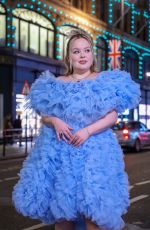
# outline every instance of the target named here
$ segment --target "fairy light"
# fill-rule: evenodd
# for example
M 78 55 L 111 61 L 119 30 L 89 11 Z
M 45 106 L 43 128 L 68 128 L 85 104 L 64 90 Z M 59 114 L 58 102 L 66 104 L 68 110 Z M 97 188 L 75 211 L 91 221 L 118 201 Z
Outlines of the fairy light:
M 135 32 L 135 17 L 134 4 L 132 4 L 131 9 L 131 34 L 134 34 Z
M 108 24 L 110 24 L 110 26 L 113 22 L 113 13 L 112 15 L 113 9 L 113 0 L 109 0 L 108 9 Z
M 94 15 L 95 15 L 96 12 L 95 11 L 96 7 L 95 0 L 92 0 L 91 5 L 91 14 Z
M 113 39 L 121 39 L 120 35 L 118 35 L 104 29 L 97 27 L 93 24 L 87 20 L 78 16 L 69 15 L 68 13 L 63 12 L 63 11 L 53 7 L 52 5 L 44 4 L 37 0 L 30 0 L 30 3 L 26 4 L 21 3 L 17 3 L 15 7 L 20 8 L 34 9 L 45 16 L 51 20 L 54 24 L 57 23 L 57 17 L 52 14 L 54 13 L 58 15 L 61 15 L 67 19 L 66 22 L 63 22 L 62 25 L 67 25 L 76 27 L 80 25 L 80 28 L 85 29 L 85 26 L 96 31 L 99 37 L 101 36 L 107 43 L 108 47 L 109 39 L 115 38 Z M 125 0 L 124 3 L 126 6 L 131 7 L 131 13 L 132 11 L 131 20 L 131 33 L 134 34 L 135 30 L 134 23 L 135 25 L 135 15 L 143 16 L 144 17 L 148 19 L 149 15 L 147 11 L 142 12 L 137 9 L 135 9 L 135 5 L 130 3 L 128 0 Z M 137 52 L 138 52 L 139 58 L 140 56 L 139 49 L 140 51 L 141 52 L 145 52 L 150 53 L 149 49 L 128 39 L 123 39 L 124 46 L 129 48 Z M 7 46 L 11 46 L 11 39 L 14 40 L 15 36 L 15 30 L 11 24 L 11 17 L 8 13 L 7 20 Z M 117 2 L 119 5 L 121 0 L 109 0 L 108 9 L 108 23 L 110 26 L 113 22 L 113 2 Z M 57 27 L 56 34 L 56 54 L 57 52 L 56 58 L 60 60 L 60 48 L 59 35 L 60 27 Z M 96 0 L 91 0 L 91 12 L 93 16 L 95 14 L 96 4 Z M 139 74 L 140 72 L 139 79 L 141 76 L 142 65 L 139 61 Z M 124 64 L 124 56 L 125 54 L 124 50 L 122 50 L 122 64 Z M 149 34 L 148 41 L 150 41 L 150 21 L 148 24 L 148 28 Z M 5 0 L 1 0 L 0 2 L 3 3 L 7 2 Z M 7 12 L 11 12 L 10 8 L 7 8 Z M 37 7 L 32 4 L 36 2 L 37 3 Z M 94 51 L 96 51 L 96 42 L 95 45 Z M 149 11 L 150 9 L 150 0 L 149 1 Z M 15 45 L 13 42 L 12 44 L 13 48 Z M 12 33 L 12 38 L 11 36 Z

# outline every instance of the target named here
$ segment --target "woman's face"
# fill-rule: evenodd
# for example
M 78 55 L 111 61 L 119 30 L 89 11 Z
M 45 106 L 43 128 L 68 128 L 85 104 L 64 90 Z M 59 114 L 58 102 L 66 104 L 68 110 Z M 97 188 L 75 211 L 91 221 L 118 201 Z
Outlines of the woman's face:
M 77 38 L 79 39 L 75 39 L 70 42 L 69 53 L 69 59 L 74 71 L 85 71 L 89 70 L 93 63 L 93 55 L 91 45 L 86 39 L 82 38 Z

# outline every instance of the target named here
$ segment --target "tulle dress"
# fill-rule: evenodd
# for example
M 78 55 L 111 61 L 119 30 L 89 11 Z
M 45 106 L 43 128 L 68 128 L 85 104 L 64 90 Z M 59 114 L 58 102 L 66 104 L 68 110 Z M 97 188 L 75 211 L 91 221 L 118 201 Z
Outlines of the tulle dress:
M 35 144 L 31 152 L 25 161 L 19 175 L 21 177 L 14 188 L 12 199 L 17 211 L 34 219 L 38 219 L 47 224 L 52 224 L 62 220 L 72 220 L 77 221 L 81 218 L 85 217 L 90 219 L 104 230 L 120 230 L 125 225 L 121 216 L 126 213 L 129 204 L 128 181 L 127 175 L 124 168 L 123 154 L 120 146 L 115 136 L 110 128 L 91 136 L 79 147 L 67 144 L 62 139 L 59 143 L 56 138 L 55 129 L 42 125 L 40 133 L 36 139 Z M 96 121 L 114 109 L 120 114 L 127 109 L 135 108 L 139 104 L 140 98 L 140 86 L 132 80 L 128 72 L 117 70 L 112 71 L 104 71 L 98 74 L 96 79 L 81 80 L 80 82 L 65 82 L 61 80 L 57 80 L 49 71 L 44 72 L 36 81 L 32 86 L 28 98 L 30 107 L 40 114 L 56 116 L 63 120 L 73 127 L 72 133 Z

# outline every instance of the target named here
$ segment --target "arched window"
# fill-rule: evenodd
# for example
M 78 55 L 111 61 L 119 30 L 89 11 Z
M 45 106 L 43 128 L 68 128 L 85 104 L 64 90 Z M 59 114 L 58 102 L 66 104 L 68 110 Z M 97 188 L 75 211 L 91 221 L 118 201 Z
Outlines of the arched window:
M 125 55 L 125 64 L 124 69 L 129 72 L 130 72 L 132 77 L 136 79 L 137 77 L 138 79 L 138 56 L 135 51 L 131 50 L 126 50 Z
M 13 10 L 14 17 L 15 16 L 13 20 L 13 25 L 15 29 L 15 42 L 16 48 L 20 50 L 37 54 L 44 56 L 53 57 L 54 41 L 54 28 L 52 24 L 49 20 L 37 13 L 26 9 L 20 9 L 22 8 L 18 9 Z
M 60 45 L 60 52 L 61 60 L 64 60 L 66 53 L 65 54 L 66 48 L 67 41 L 66 38 L 67 33 L 71 31 L 74 27 L 68 26 L 61 26 L 60 29 L 59 41 Z
M 83 0 L 72 0 L 71 3 L 72 5 L 80 10 L 85 11 L 86 7 L 87 1 Z
M 71 2 L 74 7 L 78 8 L 78 1 L 76 0 L 72 0 Z
M 106 62 L 107 58 L 107 54 L 106 56 L 107 52 L 107 49 L 106 44 L 104 40 L 105 39 L 99 38 L 97 41 L 97 46 L 96 44 L 97 50 L 97 66 L 99 70 L 100 68 L 100 71 L 105 70 L 107 67 L 107 60 Z
M 5 46 L 6 40 L 6 12 L 3 6 L 0 4 L 0 47 L 3 46 Z
M 96 14 L 97 18 L 101 20 L 106 22 L 107 20 L 107 13 L 108 15 L 107 8 L 108 8 L 107 5 L 108 4 L 107 1 L 101 0 L 97 0 L 95 1 L 96 5 L 95 11 L 96 9 Z

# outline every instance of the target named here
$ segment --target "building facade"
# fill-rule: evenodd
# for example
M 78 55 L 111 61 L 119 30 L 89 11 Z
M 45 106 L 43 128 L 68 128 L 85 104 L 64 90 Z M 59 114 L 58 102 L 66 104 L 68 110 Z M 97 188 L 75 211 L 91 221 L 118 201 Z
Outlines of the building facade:
M 138 108 L 133 111 L 126 111 L 123 115 L 119 115 L 121 119 L 129 119 L 140 120 L 150 127 L 150 78 L 148 78 L 150 70 L 150 0 L 136 1 L 124 0 L 64 0 L 60 1 L 56 0 L 46 1 L 30 0 L 26 1 L 0 0 L 0 129 L 2 129 L 3 119 L 10 112 L 14 119 L 17 114 L 21 114 L 24 124 L 38 127 L 36 114 L 29 114 L 23 110 L 23 103 L 31 85 L 42 71 L 49 69 L 56 77 L 63 74 L 64 70 L 64 64 L 63 60 L 65 56 L 66 34 L 73 28 L 80 28 L 88 32 L 93 37 L 95 54 L 98 61 L 97 65 L 100 71 L 114 68 L 118 68 L 126 70 L 130 72 L 133 79 L 141 85 L 142 99 Z

